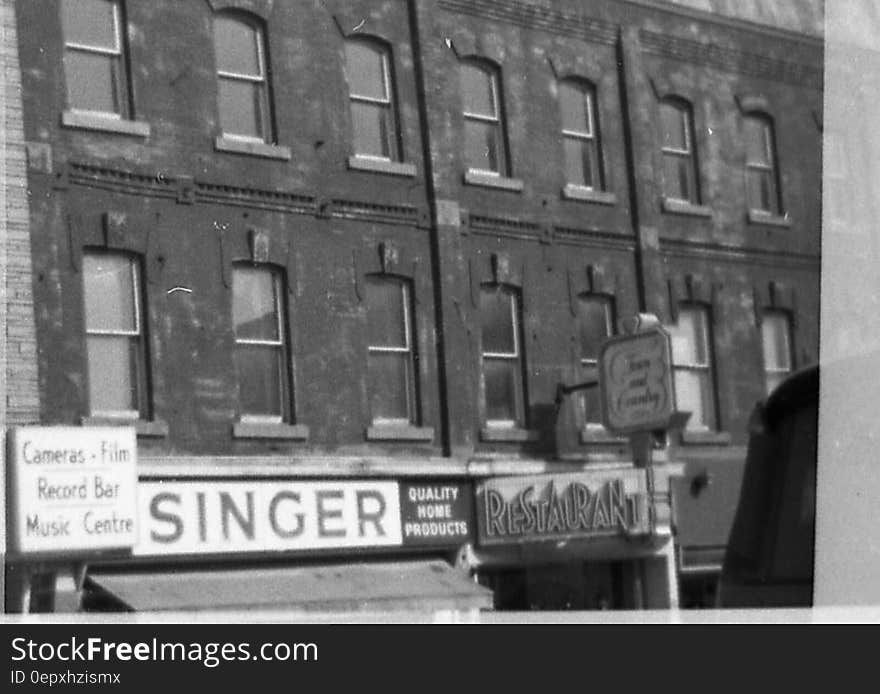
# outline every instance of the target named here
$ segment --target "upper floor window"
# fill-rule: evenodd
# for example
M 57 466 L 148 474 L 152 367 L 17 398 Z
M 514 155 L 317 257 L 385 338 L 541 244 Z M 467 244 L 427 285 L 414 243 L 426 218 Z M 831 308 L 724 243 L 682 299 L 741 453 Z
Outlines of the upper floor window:
M 353 146 L 355 155 L 397 161 L 401 159 L 394 101 L 393 77 L 389 51 L 379 44 L 360 40 L 349 40 L 345 42 L 346 64 L 346 73 L 350 92 Z
M 368 336 L 368 370 L 371 416 L 374 424 L 391 423 L 417 423 L 418 417 L 415 366 L 417 355 L 414 348 L 410 289 L 407 281 L 381 276 L 368 276 L 366 283 L 366 293 Z
M 489 284 L 481 286 L 480 299 L 480 318 L 481 322 L 483 399 L 485 418 L 487 426 L 522 427 L 525 423 L 525 407 L 524 368 L 521 333 L 521 313 L 519 295 L 514 289 L 498 284 Z
M 134 257 L 120 253 L 85 252 L 83 262 L 86 345 L 88 376 L 89 409 L 92 416 L 104 416 L 134 419 L 148 419 L 150 406 L 145 331 L 143 325 L 143 311 L 138 261 Z
M 666 99 L 660 103 L 660 112 L 662 132 L 662 146 L 664 193 L 666 197 L 698 205 L 700 200 L 697 177 L 696 155 L 694 141 L 691 109 L 684 101 Z
M 497 70 L 481 63 L 465 62 L 461 64 L 460 75 L 463 105 L 464 125 L 464 154 L 466 166 L 471 170 L 504 176 L 508 176 L 508 168 L 505 127 L 499 89 L 499 78 Z
M 235 362 L 239 380 L 241 421 L 279 423 L 291 420 L 291 388 L 283 278 L 279 271 L 268 266 L 238 265 L 233 268 L 233 304 L 232 309 L 235 338 Z
M 593 189 L 600 190 L 604 188 L 599 134 L 594 90 L 583 84 L 573 81 L 565 81 L 559 85 L 559 97 L 562 120 L 562 133 L 565 163 L 566 183 Z
M 743 118 L 746 153 L 746 170 L 748 203 L 750 209 L 773 214 L 781 214 L 781 209 L 778 182 L 778 172 L 773 124 L 768 117 L 758 114 L 752 114 Z
M 598 358 L 601 345 L 613 333 L 614 317 L 613 299 L 601 295 L 587 294 L 579 296 L 577 307 L 577 322 L 581 377 L 584 382 L 598 379 Z M 593 428 L 602 427 L 600 396 L 598 387 L 592 387 L 582 392 L 581 400 L 584 412 L 586 426 Z
M 704 307 L 696 305 L 687 305 L 680 307 L 677 325 L 666 328 L 671 335 L 677 410 L 691 412 L 691 416 L 686 426 L 687 430 L 710 430 L 716 428 L 716 421 L 713 364 L 708 310 Z
M 68 105 L 71 109 L 94 112 L 119 118 L 128 118 L 130 114 L 127 74 L 124 21 L 120 2 L 116 0 L 62 0 L 62 25 L 65 43 L 64 62 Z
M 793 366 L 792 362 L 791 323 L 789 314 L 783 311 L 765 311 L 761 319 L 761 332 L 766 391 L 768 395 L 792 370 Z
M 221 130 L 224 136 L 269 142 L 273 141 L 271 102 L 268 83 L 265 38 L 260 26 L 238 14 L 222 13 L 214 16 L 213 25 L 214 45 L 218 84 L 218 107 Z

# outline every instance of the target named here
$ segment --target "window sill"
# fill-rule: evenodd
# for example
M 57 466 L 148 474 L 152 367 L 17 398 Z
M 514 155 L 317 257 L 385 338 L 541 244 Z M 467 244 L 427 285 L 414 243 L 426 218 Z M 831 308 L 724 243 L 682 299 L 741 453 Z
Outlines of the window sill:
M 233 426 L 232 438 L 241 439 L 270 439 L 304 441 L 308 439 L 309 431 L 308 426 L 276 423 L 235 422 Z
M 566 184 L 562 190 L 562 199 L 579 201 L 613 206 L 617 204 L 617 195 L 607 191 L 603 191 L 574 184 Z
M 433 442 L 434 438 L 434 431 L 432 427 L 421 427 L 405 424 L 380 424 L 368 427 L 366 431 L 366 439 L 370 441 L 400 441 Z
M 377 158 L 364 157 L 355 155 L 348 158 L 348 169 L 354 170 L 374 172 L 406 177 L 415 177 L 417 173 L 416 166 L 413 164 Z
M 687 201 L 664 197 L 661 204 L 664 212 L 689 216 L 708 218 L 712 218 L 712 209 L 704 205 L 697 205 Z
M 580 440 L 582 444 L 605 444 L 624 445 L 628 442 L 626 438 L 617 436 L 602 427 L 592 427 L 588 426 L 582 428 L 580 432 Z
M 491 172 L 472 169 L 468 169 L 464 174 L 464 181 L 466 184 L 486 187 L 504 190 L 512 192 L 522 192 L 524 185 L 522 179 L 508 178 Z
M 90 416 L 81 418 L 81 425 L 92 427 L 105 426 L 109 427 L 116 426 L 130 426 L 134 428 L 137 436 L 143 438 L 163 438 L 168 436 L 169 430 L 168 425 L 164 420 L 158 419 L 151 420 L 131 419 L 121 417 L 99 416 Z
M 681 443 L 685 445 L 710 445 L 727 446 L 731 444 L 731 435 L 727 432 L 704 430 L 683 430 L 681 433 Z
M 218 136 L 215 140 L 215 150 L 220 151 L 286 161 L 291 159 L 291 151 L 289 147 L 270 144 L 264 142 L 240 139 L 230 137 Z
M 788 215 L 779 215 L 759 210 L 749 209 L 747 218 L 749 224 L 763 225 L 783 228 L 787 228 L 791 227 L 791 221 Z
M 64 127 L 136 136 L 145 138 L 150 135 L 150 125 L 145 122 L 128 120 L 114 117 L 96 112 L 88 112 L 68 110 L 62 112 L 61 122 Z
M 480 439 L 485 442 L 531 442 L 538 441 L 540 437 L 539 432 L 535 430 L 518 428 L 519 427 L 483 427 L 480 432 Z

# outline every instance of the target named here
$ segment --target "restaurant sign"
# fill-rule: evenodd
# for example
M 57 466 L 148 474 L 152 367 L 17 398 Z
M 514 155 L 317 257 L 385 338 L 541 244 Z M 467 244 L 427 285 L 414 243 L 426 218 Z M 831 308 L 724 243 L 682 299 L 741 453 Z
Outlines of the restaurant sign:
M 141 539 L 134 553 L 139 555 L 240 553 L 245 552 L 310 550 L 319 549 L 394 546 L 402 544 L 397 482 L 383 481 L 168 481 L 142 482 L 139 489 L 140 515 L 142 526 Z
M 62 427 L 26 426 L 10 429 L 8 445 L 10 463 L 9 472 L 10 533 L 8 541 L 10 553 L 33 554 L 52 556 L 88 555 L 93 552 L 118 549 L 127 550 L 136 545 L 138 529 L 135 510 L 137 491 L 136 456 L 136 437 L 133 427 Z
M 457 546 L 470 541 L 472 529 L 473 503 L 472 486 L 463 484 L 401 482 L 401 509 L 403 540 L 405 545 L 440 546 Z
M 523 542 L 645 534 L 650 532 L 645 470 L 624 470 L 523 477 L 504 477 L 485 480 L 477 488 L 477 522 L 478 542 L 483 545 Z

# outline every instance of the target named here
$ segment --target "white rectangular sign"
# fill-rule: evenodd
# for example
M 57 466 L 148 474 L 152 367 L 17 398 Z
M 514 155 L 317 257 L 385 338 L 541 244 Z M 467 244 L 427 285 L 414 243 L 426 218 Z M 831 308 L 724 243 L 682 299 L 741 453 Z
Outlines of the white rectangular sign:
M 136 436 L 133 427 L 33 427 L 14 427 L 10 432 L 10 488 L 9 499 L 11 508 L 10 551 L 16 553 L 79 555 L 98 550 L 133 547 L 137 541 L 137 505 Z
M 140 506 L 141 539 L 134 553 L 140 555 L 159 555 L 189 553 L 228 553 L 384 546 L 396 546 L 402 544 L 398 483 L 383 481 L 301 481 L 294 482 L 256 481 L 163 481 L 141 483 L 139 491 Z

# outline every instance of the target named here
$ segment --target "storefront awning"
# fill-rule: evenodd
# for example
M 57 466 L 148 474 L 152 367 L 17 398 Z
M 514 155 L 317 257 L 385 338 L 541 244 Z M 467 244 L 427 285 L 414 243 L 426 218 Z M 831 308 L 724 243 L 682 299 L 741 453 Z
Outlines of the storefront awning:
M 469 610 L 492 607 L 492 593 L 443 561 L 429 561 L 349 564 L 324 566 L 206 570 L 175 570 L 133 573 L 89 572 L 89 578 L 94 585 L 135 611 L 270 609 L 279 610 L 344 612 L 353 611 L 411 611 Z

